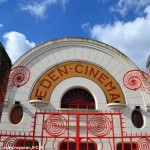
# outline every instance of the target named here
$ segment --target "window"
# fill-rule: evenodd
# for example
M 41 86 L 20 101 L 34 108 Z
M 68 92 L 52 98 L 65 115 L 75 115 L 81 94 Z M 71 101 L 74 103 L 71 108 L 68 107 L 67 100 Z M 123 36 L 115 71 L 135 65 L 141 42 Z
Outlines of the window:
M 62 142 L 60 146 L 60 150 L 76 150 L 76 143 L 74 142 Z M 97 148 L 96 144 L 92 143 L 88 143 L 84 142 L 86 143 L 81 142 L 80 145 L 80 150 L 93 150 L 97 150 Z M 88 149 L 87 148 L 88 145 Z
M 123 143 L 124 150 L 138 150 L 138 147 L 136 143 Z M 122 147 L 122 143 L 118 143 L 117 146 L 117 150 L 123 150 Z
M 15 148 L 16 146 L 15 150 L 19 150 L 20 147 L 20 149 L 24 148 L 28 149 L 31 148 L 35 150 L 39 150 L 39 145 L 38 141 L 34 140 L 36 141 L 31 140 L 27 140 L 26 138 L 26 140 L 22 139 L 18 140 L 17 140 L 15 144 Z
M 10 120 L 12 124 L 17 124 L 22 120 L 23 114 L 23 109 L 21 105 L 15 105 L 11 111 L 10 114 Z
M 71 108 L 86 109 L 95 109 L 95 101 L 91 93 L 84 89 L 79 88 L 75 88 L 73 89 L 72 89 L 66 92 L 62 98 L 61 104 L 61 108 Z
M 140 113 L 141 112 L 135 109 L 132 113 L 132 121 L 133 125 L 137 128 L 141 128 L 143 126 L 143 122 L 144 123 L 142 114 Z

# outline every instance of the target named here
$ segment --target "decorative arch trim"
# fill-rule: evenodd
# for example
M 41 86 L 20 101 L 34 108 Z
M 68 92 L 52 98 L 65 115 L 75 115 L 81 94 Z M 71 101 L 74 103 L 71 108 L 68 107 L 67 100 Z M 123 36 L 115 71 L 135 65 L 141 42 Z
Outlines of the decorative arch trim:
M 75 61 L 73 62 L 66 62 L 55 66 L 42 75 L 38 80 L 35 85 L 32 91 L 30 99 L 32 100 L 36 99 L 40 99 L 45 101 L 49 101 L 51 96 L 52 92 L 57 85 L 64 80 L 69 78 L 76 77 L 81 77 L 86 78 L 93 81 L 94 82 L 102 89 L 106 97 L 107 101 L 107 103 L 113 103 L 117 101 L 117 102 L 125 104 L 125 100 L 124 95 L 117 81 L 106 71 L 102 68 L 90 63 L 86 62 L 79 61 Z

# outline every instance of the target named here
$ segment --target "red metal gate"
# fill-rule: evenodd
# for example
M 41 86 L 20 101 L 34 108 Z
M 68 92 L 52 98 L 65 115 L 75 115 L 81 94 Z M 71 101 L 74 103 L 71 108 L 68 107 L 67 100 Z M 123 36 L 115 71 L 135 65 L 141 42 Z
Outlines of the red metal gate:
M 95 145 L 95 149 L 100 150 L 125 150 L 129 149 L 134 150 L 150 150 L 150 135 L 141 133 L 140 135 L 136 134 L 128 134 L 124 132 L 123 119 L 123 115 L 119 112 L 48 112 L 44 112 L 36 112 L 33 118 L 33 130 L 28 133 L 19 132 L 21 133 L 7 132 L 1 132 L 0 136 L 1 138 L 1 147 L 5 148 L 10 146 L 17 150 L 19 146 L 25 149 L 25 146 L 30 145 L 30 148 L 34 149 L 38 148 L 35 146 L 37 146 L 44 150 L 50 149 L 57 150 L 61 149 L 61 144 L 66 143 L 68 150 L 81 150 L 81 145 L 85 145 L 85 150 L 91 150 L 88 143 L 92 143 Z M 69 148 L 70 144 L 68 143 L 75 143 L 73 148 Z M 38 140 L 39 145 L 35 144 Z

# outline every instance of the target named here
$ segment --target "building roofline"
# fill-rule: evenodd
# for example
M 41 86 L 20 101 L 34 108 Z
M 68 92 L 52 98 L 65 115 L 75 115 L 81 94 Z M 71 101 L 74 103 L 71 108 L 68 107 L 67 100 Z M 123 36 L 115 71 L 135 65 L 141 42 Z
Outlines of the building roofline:
M 77 42 L 82 42 L 94 45 L 100 46 L 108 49 L 112 51 L 121 57 L 125 59 L 131 64 L 135 67 L 138 68 L 138 66 L 128 57 L 123 53 L 117 49 L 112 46 L 109 45 L 105 43 L 100 41 L 87 38 L 79 37 L 66 37 L 62 38 L 59 38 L 47 41 L 40 44 L 31 49 L 21 56 L 14 64 L 14 65 L 19 63 L 19 61 L 25 59 L 23 58 L 27 57 L 34 52 L 39 50 L 41 48 L 45 46 L 58 44 L 59 43 L 65 42 L 67 43 L 72 42 L 79 43 Z

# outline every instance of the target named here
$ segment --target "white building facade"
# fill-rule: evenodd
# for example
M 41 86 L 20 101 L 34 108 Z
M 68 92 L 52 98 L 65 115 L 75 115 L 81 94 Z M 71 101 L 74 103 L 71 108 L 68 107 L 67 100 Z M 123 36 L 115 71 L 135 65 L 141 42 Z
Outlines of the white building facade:
M 44 43 L 30 50 L 16 61 L 12 68 L 18 68 L 10 73 L 10 80 L 8 84 L 8 89 L 4 103 L 0 127 L 1 134 L 0 145 L 4 150 L 10 148 L 17 149 L 22 148 L 26 149 L 61 150 L 146 150 L 150 150 L 150 119 L 149 106 L 150 108 L 149 86 L 147 74 L 139 71 L 138 67 L 126 56 L 116 49 L 106 44 L 94 40 L 78 38 L 63 38 Z

